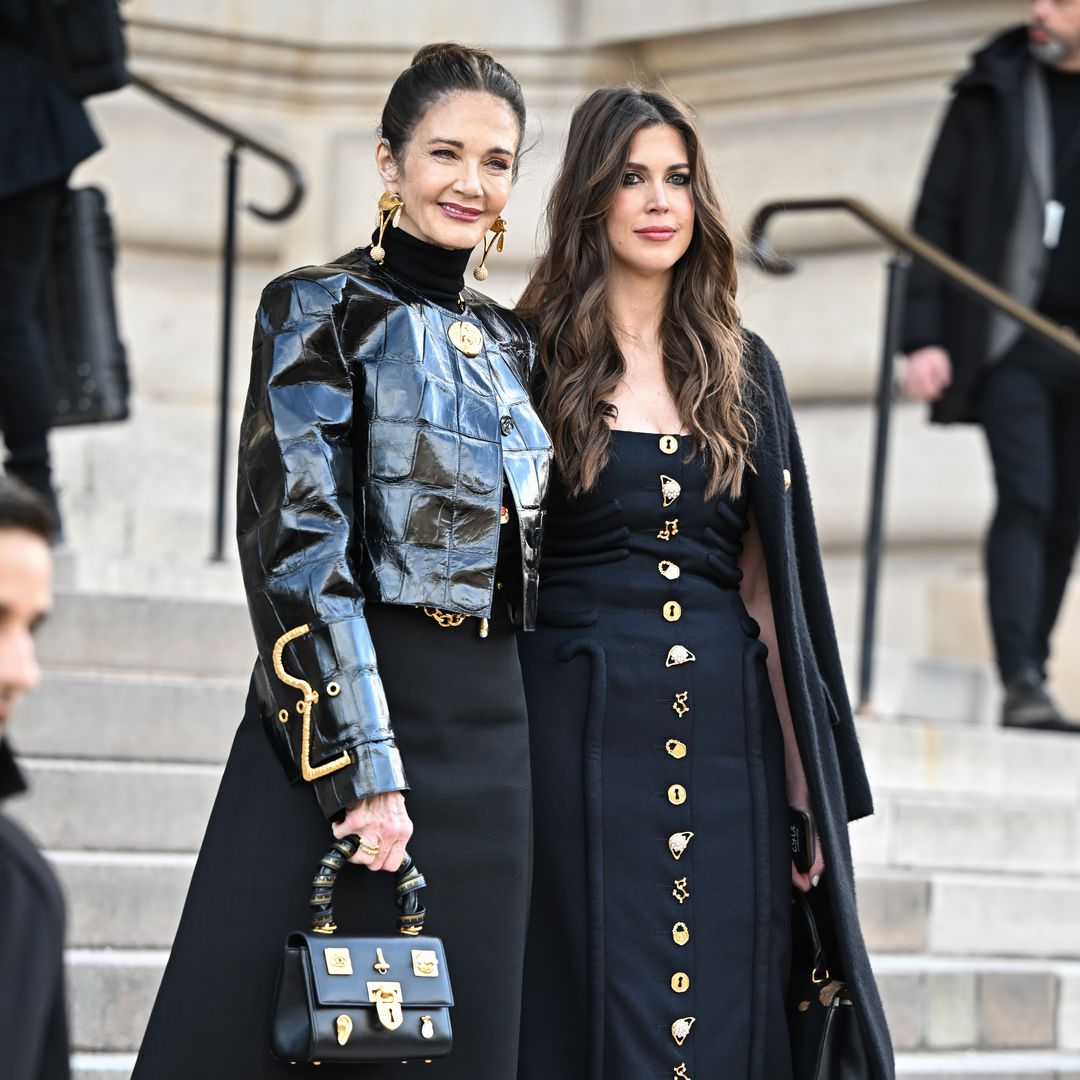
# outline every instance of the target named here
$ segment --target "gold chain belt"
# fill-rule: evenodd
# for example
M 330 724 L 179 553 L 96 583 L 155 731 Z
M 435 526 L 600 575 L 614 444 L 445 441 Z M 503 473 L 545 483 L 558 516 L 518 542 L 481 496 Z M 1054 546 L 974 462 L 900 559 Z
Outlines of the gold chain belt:
M 460 613 L 450 612 L 445 612 L 438 608 L 424 606 L 422 609 L 424 614 L 435 621 L 440 628 L 460 628 L 469 616 Z M 479 627 L 479 637 L 487 638 L 489 630 L 489 620 L 481 617 Z

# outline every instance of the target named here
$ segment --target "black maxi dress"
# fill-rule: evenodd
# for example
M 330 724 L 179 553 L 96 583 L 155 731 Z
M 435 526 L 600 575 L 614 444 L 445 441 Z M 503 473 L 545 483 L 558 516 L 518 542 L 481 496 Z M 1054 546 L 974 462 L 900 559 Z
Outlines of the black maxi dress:
M 270 1057 L 270 1013 L 286 934 L 310 927 L 310 882 L 319 859 L 334 840 L 309 784 L 290 786 L 267 737 L 254 688 L 250 694 L 210 818 L 167 967 L 133 1074 L 133 1080 L 257 1080 L 346 1075 L 355 1080 L 397 1080 L 415 1069 L 431 1080 L 504 1080 L 515 1075 L 523 952 L 530 882 L 530 780 L 527 718 L 514 627 L 502 597 L 512 597 L 521 575 L 517 517 L 507 496 L 508 518 L 501 529 L 496 594 L 487 639 L 479 637 L 477 618 L 445 630 L 415 607 L 368 602 L 365 609 L 396 738 L 411 786 L 405 801 L 416 830 L 408 849 L 427 879 L 425 932 L 443 939 L 456 1002 L 451 1014 L 455 1045 L 449 1056 L 426 1065 L 294 1066 Z M 335 891 L 336 922 L 346 934 L 392 934 L 395 928 L 394 875 L 347 866 Z M 445 253 L 424 252 L 425 246 L 389 229 L 386 246 L 395 271 L 437 302 L 453 303 L 468 254 L 447 280 Z
M 767 650 L 740 598 L 737 559 L 747 522 L 747 497 L 704 499 L 706 475 L 685 437 L 615 430 L 610 463 L 593 492 L 571 501 L 557 483 L 552 487 L 542 564 L 538 631 L 519 639 L 531 725 L 535 828 L 534 885 L 526 956 L 519 1080 L 788 1080 L 792 1074 L 783 1005 L 790 964 L 790 872 L 782 739 L 765 665 Z

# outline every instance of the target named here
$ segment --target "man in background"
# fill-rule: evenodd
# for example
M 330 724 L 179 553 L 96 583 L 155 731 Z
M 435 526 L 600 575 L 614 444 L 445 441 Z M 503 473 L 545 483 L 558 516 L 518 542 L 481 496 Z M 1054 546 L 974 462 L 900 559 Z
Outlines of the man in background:
M 986 543 L 987 592 L 997 663 L 1005 690 L 1002 724 L 1019 728 L 1080 731 L 1059 712 L 1045 685 L 1050 643 L 1080 535 L 1080 363 L 1003 316 L 990 313 L 921 265 L 912 270 L 903 337 L 906 394 L 931 403 L 934 422 L 979 422 L 986 434 L 997 490 L 997 505 Z M 975 54 L 971 68 L 958 81 L 929 165 L 915 217 L 915 231 L 1040 313 L 1065 326 L 1080 328 L 1080 0 L 1032 0 L 1030 24 L 1004 32 Z
M 59 885 L 49 866 L 22 830 L 0 812 L 0 1074 L 7 1080 L 68 1080 L 70 1073 L 63 967 L 64 907 Z M 51 605 L 51 516 L 40 498 L 19 482 L 0 476 L 0 800 L 25 789 L 6 737 L 16 699 L 36 685 L 39 676 L 33 636 Z

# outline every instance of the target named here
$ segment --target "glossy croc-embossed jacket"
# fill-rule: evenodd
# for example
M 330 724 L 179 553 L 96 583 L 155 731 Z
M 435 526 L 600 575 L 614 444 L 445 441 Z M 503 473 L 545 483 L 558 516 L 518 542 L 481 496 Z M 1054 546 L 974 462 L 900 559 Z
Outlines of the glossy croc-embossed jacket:
M 241 562 L 258 649 L 254 681 L 272 741 L 291 776 L 311 781 L 328 818 L 364 796 L 408 788 L 395 742 L 364 611 L 366 601 L 425 606 L 480 617 L 491 614 L 504 484 L 512 491 L 520 529 L 522 572 L 521 623 L 534 625 L 538 560 L 551 445 L 523 387 L 535 355 L 534 344 L 519 318 L 470 290 L 464 315 L 433 305 L 357 251 L 328 266 L 304 268 L 277 279 L 264 289 L 255 330 L 251 376 L 240 442 L 237 528 Z M 483 345 L 472 358 L 450 342 L 463 320 L 482 332 Z

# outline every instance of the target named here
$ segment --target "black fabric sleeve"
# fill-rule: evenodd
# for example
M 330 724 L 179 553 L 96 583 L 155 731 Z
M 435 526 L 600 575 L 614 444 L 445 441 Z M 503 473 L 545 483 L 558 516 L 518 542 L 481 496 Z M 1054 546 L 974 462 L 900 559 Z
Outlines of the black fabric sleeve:
M 271 737 L 296 778 L 310 779 L 324 814 L 331 819 L 360 798 L 407 788 L 364 611 L 365 598 L 351 560 L 357 543 L 352 446 L 354 400 L 351 370 L 340 344 L 337 317 L 341 296 L 321 280 L 298 273 L 271 283 L 263 293 L 254 336 L 251 377 L 240 443 L 237 528 L 241 563 L 259 655 L 254 679 Z M 309 739 L 304 739 L 303 690 L 284 681 L 281 675 L 309 684 L 313 695 Z M 279 664 L 275 664 L 275 644 L 290 631 L 296 635 L 278 651 Z
M 955 98 L 950 105 L 937 138 L 925 175 L 912 227 L 918 235 L 956 257 L 958 247 L 958 222 L 967 184 L 967 164 L 970 160 L 965 115 L 968 106 L 963 98 Z M 901 348 L 906 353 L 931 345 L 942 345 L 947 341 L 944 323 L 944 278 L 916 259 L 910 273 L 901 338 Z
M 63 962 L 64 919 L 59 890 L 51 873 L 26 839 L 9 820 L 0 815 L 0 1046 L 3 1050 L 3 1075 L 31 1080 L 69 1080 L 69 1050 L 64 985 Z

